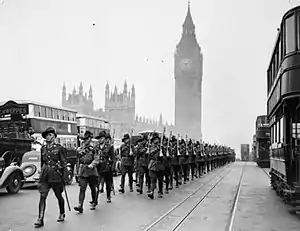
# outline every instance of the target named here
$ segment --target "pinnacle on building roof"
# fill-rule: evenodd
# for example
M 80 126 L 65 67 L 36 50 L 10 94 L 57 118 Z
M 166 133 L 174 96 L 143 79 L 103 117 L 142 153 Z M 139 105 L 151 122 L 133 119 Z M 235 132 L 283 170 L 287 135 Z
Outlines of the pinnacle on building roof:
M 90 84 L 89 93 L 89 97 L 92 97 L 93 93 L 92 86 Z

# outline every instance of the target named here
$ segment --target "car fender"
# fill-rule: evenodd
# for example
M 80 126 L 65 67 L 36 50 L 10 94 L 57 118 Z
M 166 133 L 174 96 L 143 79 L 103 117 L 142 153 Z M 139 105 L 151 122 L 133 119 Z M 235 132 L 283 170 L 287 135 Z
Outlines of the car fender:
M 7 167 L 6 167 L 0 179 L 0 188 L 3 187 L 5 187 L 10 176 L 15 172 L 17 172 L 21 174 L 22 178 L 23 181 L 24 179 L 23 171 L 19 168 L 21 167 L 15 166 L 9 166 Z

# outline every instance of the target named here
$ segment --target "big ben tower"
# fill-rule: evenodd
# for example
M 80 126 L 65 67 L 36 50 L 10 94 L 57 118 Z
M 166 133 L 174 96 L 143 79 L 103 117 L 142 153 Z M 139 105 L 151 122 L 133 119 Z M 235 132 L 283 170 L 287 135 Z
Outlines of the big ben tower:
M 187 14 L 182 29 L 182 35 L 180 40 L 176 47 L 176 51 L 174 56 L 175 96 L 175 124 L 177 132 L 184 136 L 184 135 L 188 135 L 189 138 L 200 140 L 202 137 L 201 125 L 202 115 L 202 82 L 203 62 L 203 58 L 200 47 L 197 41 L 195 33 L 195 26 L 192 19 L 190 9 L 190 4 L 188 4 Z

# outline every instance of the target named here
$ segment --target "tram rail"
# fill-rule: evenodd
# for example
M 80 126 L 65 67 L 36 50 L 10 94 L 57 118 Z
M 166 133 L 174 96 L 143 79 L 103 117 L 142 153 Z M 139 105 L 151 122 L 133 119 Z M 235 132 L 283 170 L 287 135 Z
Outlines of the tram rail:
M 232 170 L 232 166 L 230 165 L 229 169 L 227 168 L 220 173 L 207 180 L 206 182 L 202 184 L 197 188 L 189 195 L 184 199 L 168 211 L 159 217 L 152 223 L 148 227 L 142 230 L 145 231 L 162 230 L 175 231 L 179 230 L 192 214 L 202 203 L 211 193 L 224 179 Z M 161 228 L 160 226 L 167 222 L 168 218 L 172 217 L 172 214 L 181 207 L 189 202 L 190 199 L 198 192 L 206 186 L 211 183 L 212 180 L 218 177 L 218 176 L 222 176 L 207 190 L 205 194 L 201 196 L 196 202 L 192 204 L 188 210 L 182 215 L 180 217 L 176 223 L 170 227 L 166 228 Z M 237 189 L 235 194 L 234 201 L 233 206 L 232 204 L 229 220 L 225 230 L 228 231 L 232 231 L 233 229 L 234 220 L 238 203 L 240 193 L 242 185 L 243 177 L 247 162 L 246 162 L 243 167 L 241 175 L 239 180 Z M 224 171 L 226 173 L 223 175 Z

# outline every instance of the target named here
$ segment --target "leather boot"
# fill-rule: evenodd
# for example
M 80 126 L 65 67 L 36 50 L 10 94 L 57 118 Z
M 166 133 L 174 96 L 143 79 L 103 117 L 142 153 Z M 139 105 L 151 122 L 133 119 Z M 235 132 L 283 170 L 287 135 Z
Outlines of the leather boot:
M 57 220 L 57 222 L 63 222 L 65 219 L 65 214 L 60 214 Z
M 83 208 L 82 204 L 77 205 L 79 206 L 74 207 L 74 210 L 80 212 L 78 213 L 83 213 Z
M 151 199 L 154 199 L 154 192 L 151 192 L 146 195 Z
M 35 228 L 39 228 L 44 226 L 44 222 L 45 206 L 46 206 L 45 201 L 40 201 L 39 208 L 39 215 L 37 220 L 34 224 Z

